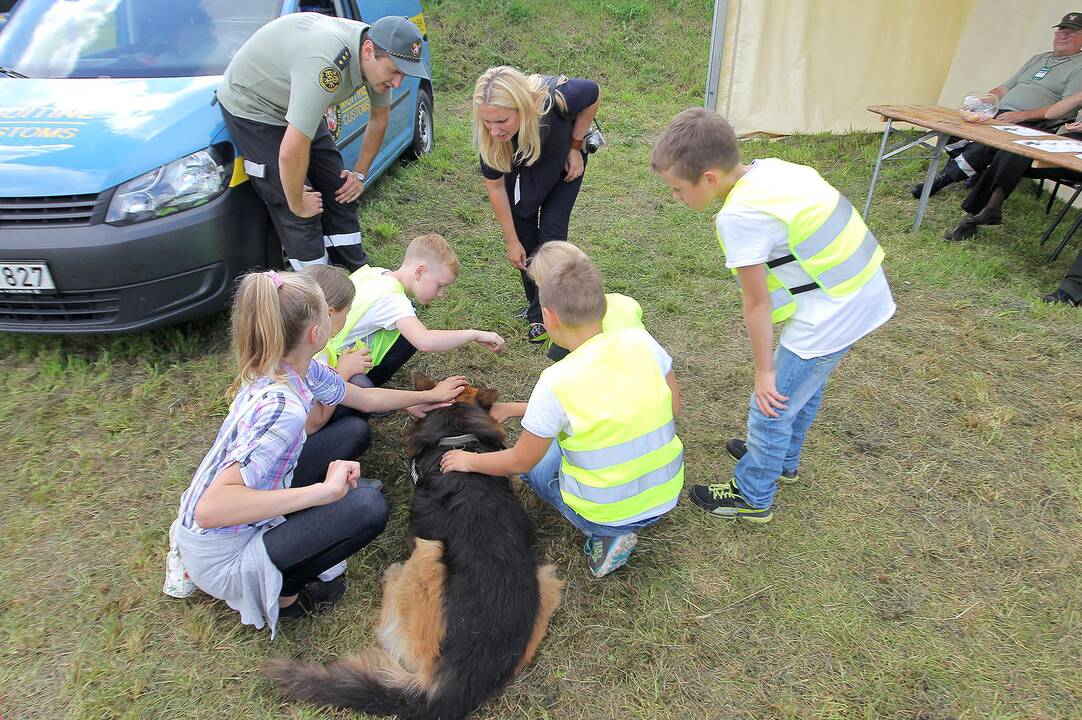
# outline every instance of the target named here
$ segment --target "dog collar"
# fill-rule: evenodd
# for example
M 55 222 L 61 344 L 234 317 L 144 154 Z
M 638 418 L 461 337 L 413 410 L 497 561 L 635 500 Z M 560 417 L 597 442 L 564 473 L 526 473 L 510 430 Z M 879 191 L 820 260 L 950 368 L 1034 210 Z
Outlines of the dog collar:
M 443 438 L 438 442 L 436 446 L 441 448 L 456 449 L 464 449 L 469 446 L 475 444 L 479 444 L 478 438 L 473 434 L 463 434 Z M 410 460 L 410 475 L 414 486 L 419 483 L 421 476 L 417 469 L 416 458 Z

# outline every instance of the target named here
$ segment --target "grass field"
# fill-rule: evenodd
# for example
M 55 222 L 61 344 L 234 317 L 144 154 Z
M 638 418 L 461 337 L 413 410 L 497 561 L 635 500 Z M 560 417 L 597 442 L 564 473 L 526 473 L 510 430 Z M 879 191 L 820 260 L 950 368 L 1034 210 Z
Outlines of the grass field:
M 601 582 L 588 576 L 573 529 L 529 497 L 539 556 L 558 565 L 568 589 L 535 665 L 477 714 L 482 718 L 744 719 L 775 718 L 1044 719 L 1082 717 L 1082 379 L 1082 311 L 1043 305 L 1037 298 L 1057 285 L 1078 244 L 1049 266 L 1036 242 L 1046 220 L 1027 185 L 1008 201 L 1005 224 L 962 244 L 946 244 L 939 234 L 959 216 L 957 191 L 934 198 L 921 232 L 907 233 L 915 205 L 902 184 L 924 172 L 916 160 L 887 164 L 869 223 L 888 252 L 886 266 L 899 308 L 895 319 L 859 344 L 836 371 L 807 447 L 799 485 L 783 489 L 774 522 L 761 528 L 727 526 L 684 502 L 643 539 L 629 566 Z M 368 474 L 382 479 L 393 509 L 388 531 L 349 564 L 350 592 L 332 613 L 284 627 L 277 640 L 241 625 L 228 608 L 201 595 L 183 602 L 160 594 L 166 531 L 181 494 L 224 416 L 232 373 L 226 319 L 221 316 L 161 331 L 112 338 L 0 336 L 0 433 L 5 476 L 0 482 L 0 718 L 346 718 L 349 714 L 281 704 L 255 669 L 262 659 L 283 654 L 325 660 L 371 644 L 381 569 L 404 557 L 409 491 L 401 438 L 405 417 L 376 420 L 374 446 L 363 460 Z M 702 101 L 712 2 L 630 0 L 445 0 L 425 4 L 435 59 L 437 148 L 421 161 L 398 168 L 368 193 L 361 210 L 368 248 L 378 263 L 394 266 L 413 235 L 437 230 L 452 240 L 463 262 L 462 279 L 421 317 L 432 326 L 492 328 L 513 339 L 500 357 L 472 347 L 414 361 L 434 376 L 460 372 L 521 401 L 546 363 L 513 318 L 522 289 L 507 263 L 469 143 L 468 100 L 477 73 L 497 63 L 596 78 L 604 88 L 600 119 L 613 142 L 590 162 L 571 236 L 599 262 L 610 290 L 632 294 L 645 307 L 647 326 L 672 354 L 685 401 L 680 427 L 690 482 L 713 482 L 732 470 L 721 443 L 743 432 L 753 374 L 736 290 L 710 232 L 709 218 L 675 205 L 647 166 L 652 141 L 673 113 Z M 879 138 L 855 133 L 744 142 L 746 157 L 772 156 L 813 165 L 859 205 L 864 197 Z

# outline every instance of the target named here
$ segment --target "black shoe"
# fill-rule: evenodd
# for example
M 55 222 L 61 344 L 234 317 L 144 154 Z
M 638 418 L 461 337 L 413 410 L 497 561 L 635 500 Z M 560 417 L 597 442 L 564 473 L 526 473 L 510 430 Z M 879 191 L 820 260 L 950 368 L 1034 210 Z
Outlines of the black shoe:
M 971 218 L 961 221 L 953 230 L 946 231 L 943 236 L 945 240 L 955 242 L 964 240 L 976 234 L 978 225 Z
M 984 208 L 972 218 L 972 222 L 976 225 L 1002 225 L 1002 215 L 1001 210 L 991 210 L 988 208 Z
M 279 609 L 279 619 L 299 619 L 309 615 L 322 613 L 331 610 L 345 592 L 346 586 L 344 575 L 327 582 L 316 579 L 306 584 L 298 594 L 297 599 L 290 605 Z
M 531 323 L 527 331 L 526 340 L 532 344 L 542 344 L 549 340 L 549 337 L 547 331 L 542 323 Z
M 740 520 L 760 524 L 764 524 L 771 521 L 773 513 L 771 507 L 765 508 L 758 508 L 751 505 L 742 495 L 733 480 L 727 483 L 706 486 L 700 485 L 693 485 L 689 491 L 689 495 L 694 503 L 711 514 L 730 520 Z
M 726 441 L 725 446 L 728 453 L 734 460 L 739 461 L 747 452 L 747 447 L 745 441 L 741 439 L 731 439 Z M 796 483 L 799 479 L 798 472 L 796 469 L 792 470 L 783 470 L 778 480 L 784 483 Z
M 1075 300 L 1065 291 L 1061 287 L 1053 292 L 1045 295 L 1041 298 L 1043 302 L 1051 304 L 1063 304 L 1076 307 L 1082 305 L 1082 301 Z
M 515 318 L 524 320 L 528 318 L 529 306 L 522 307 L 522 309 L 515 313 Z
M 949 165 L 933 179 L 929 197 L 934 196 L 946 187 L 965 178 L 965 173 L 958 168 L 953 163 Z M 924 183 L 911 184 L 909 189 L 912 196 L 916 199 L 920 198 L 924 187 Z

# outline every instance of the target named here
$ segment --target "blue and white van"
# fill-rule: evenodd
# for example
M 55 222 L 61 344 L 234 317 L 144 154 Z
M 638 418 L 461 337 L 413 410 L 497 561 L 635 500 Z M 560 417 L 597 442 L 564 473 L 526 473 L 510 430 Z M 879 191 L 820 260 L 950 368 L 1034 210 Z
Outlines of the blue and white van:
M 0 31 L 0 331 L 38 333 L 91 333 L 139 330 L 175 323 L 221 310 L 228 303 L 236 276 L 253 267 L 281 266 L 281 249 L 261 203 L 252 190 L 214 100 L 215 89 L 232 55 L 255 30 L 281 14 L 306 10 L 370 22 L 390 14 L 409 16 L 425 35 L 424 60 L 430 62 L 425 23 L 419 0 L 20 0 Z M 394 94 L 385 140 L 368 176 L 375 179 L 403 154 L 416 156 L 431 149 L 433 94 L 429 81 L 406 76 Z M 368 116 L 369 99 L 363 86 L 353 97 L 327 111 L 328 124 L 350 168 L 357 159 Z

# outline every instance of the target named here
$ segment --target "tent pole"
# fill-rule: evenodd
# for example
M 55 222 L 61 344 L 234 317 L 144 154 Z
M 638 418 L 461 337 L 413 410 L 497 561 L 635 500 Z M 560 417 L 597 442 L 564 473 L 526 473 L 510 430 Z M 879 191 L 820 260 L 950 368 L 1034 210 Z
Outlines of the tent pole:
M 730 0 L 715 0 L 714 9 L 706 90 L 704 106 L 713 110 L 717 110 L 722 58 L 724 47 L 726 19 Z

